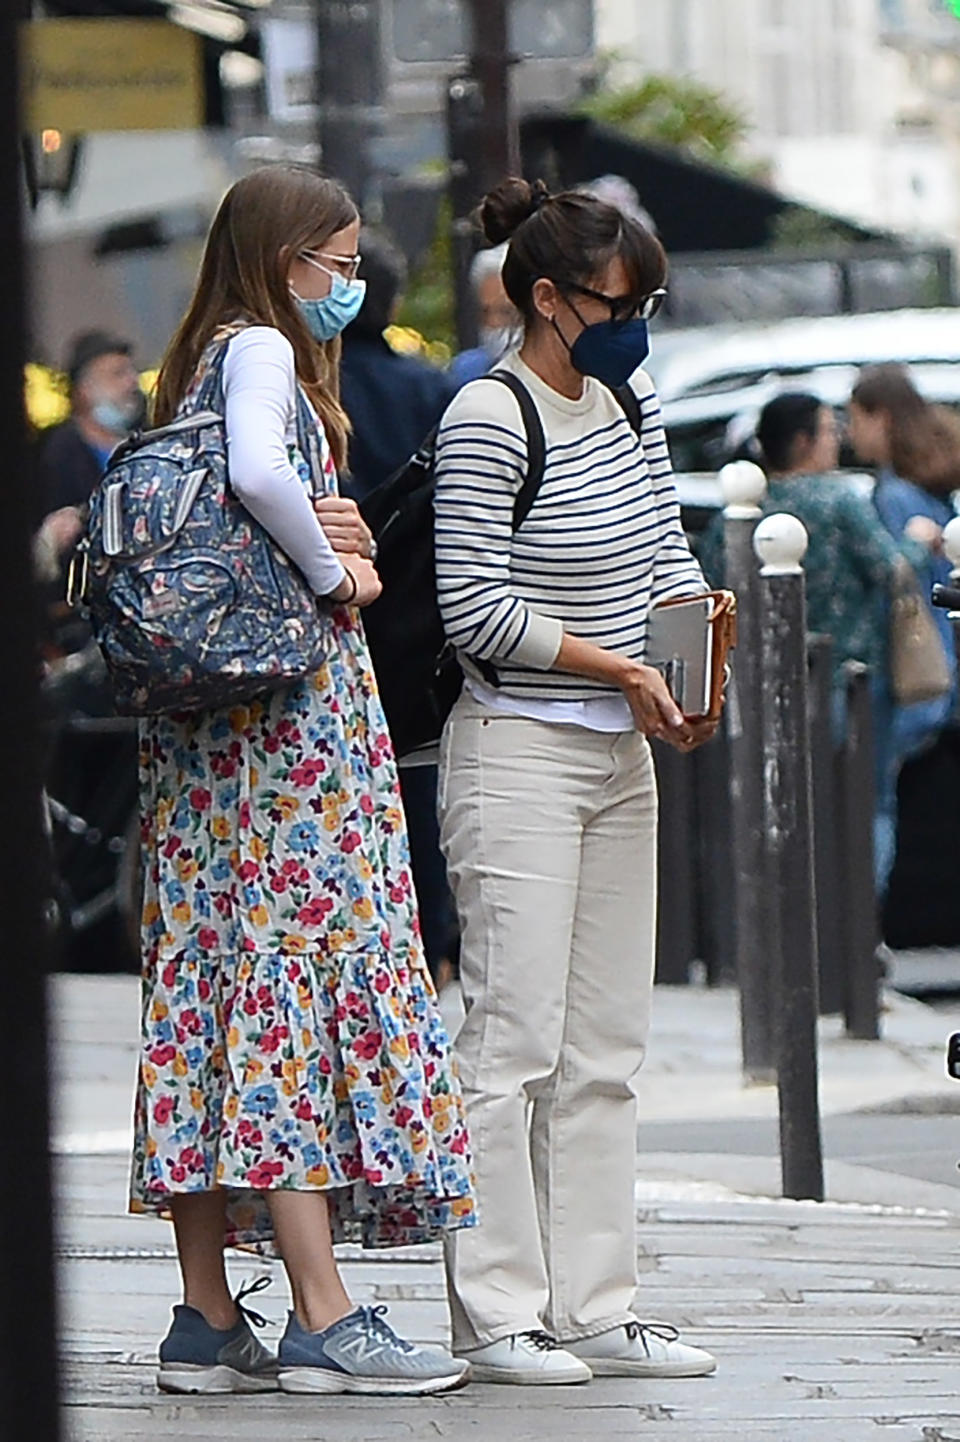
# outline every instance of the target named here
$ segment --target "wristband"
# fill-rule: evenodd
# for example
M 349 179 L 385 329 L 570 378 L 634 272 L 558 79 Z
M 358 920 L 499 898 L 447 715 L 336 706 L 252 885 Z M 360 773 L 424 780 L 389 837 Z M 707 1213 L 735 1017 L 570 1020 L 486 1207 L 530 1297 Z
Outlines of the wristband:
M 336 604 L 349 605 L 355 601 L 358 594 L 358 582 L 355 573 L 348 567 L 344 566 L 344 570 L 351 583 L 352 587 L 350 594 L 345 598 Z

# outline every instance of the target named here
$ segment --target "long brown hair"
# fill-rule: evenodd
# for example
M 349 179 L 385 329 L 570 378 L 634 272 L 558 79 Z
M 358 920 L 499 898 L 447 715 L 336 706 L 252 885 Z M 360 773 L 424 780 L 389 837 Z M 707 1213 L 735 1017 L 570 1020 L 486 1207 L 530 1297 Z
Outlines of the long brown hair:
M 204 349 L 219 328 L 236 320 L 275 327 L 293 346 L 296 374 L 320 416 L 336 465 L 344 465 L 349 424 L 339 400 L 340 340 L 318 344 L 308 331 L 288 284 L 289 265 L 302 250 L 320 248 L 333 236 L 357 219 L 357 209 L 341 185 L 300 165 L 274 164 L 260 167 L 234 184 L 223 198 L 209 232 L 193 297 L 162 362 L 154 406 L 155 424 L 164 424 L 173 418 L 191 382 Z
M 890 465 L 897 475 L 913 482 L 934 494 L 945 495 L 960 487 L 960 420 L 945 407 L 928 403 L 915 388 L 905 370 L 893 363 L 866 368 L 861 374 L 851 394 L 851 400 L 872 416 L 881 411 L 887 419 L 890 449 Z

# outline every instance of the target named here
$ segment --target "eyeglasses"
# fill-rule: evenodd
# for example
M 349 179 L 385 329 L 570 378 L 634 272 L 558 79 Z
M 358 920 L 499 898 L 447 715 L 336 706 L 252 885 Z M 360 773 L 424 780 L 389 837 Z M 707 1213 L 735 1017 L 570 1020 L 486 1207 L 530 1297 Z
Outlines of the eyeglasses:
M 659 288 L 647 295 L 636 299 L 631 296 L 612 297 L 587 287 L 578 285 L 571 285 L 566 289 L 604 303 L 609 307 L 611 323 L 618 325 L 637 318 L 650 320 L 658 313 L 667 294 L 666 288 Z
M 334 264 L 345 278 L 352 280 L 357 276 L 362 257 L 358 255 L 352 256 L 346 256 L 321 252 L 301 251 L 300 258 L 316 265 L 319 260 L 325 260 Z

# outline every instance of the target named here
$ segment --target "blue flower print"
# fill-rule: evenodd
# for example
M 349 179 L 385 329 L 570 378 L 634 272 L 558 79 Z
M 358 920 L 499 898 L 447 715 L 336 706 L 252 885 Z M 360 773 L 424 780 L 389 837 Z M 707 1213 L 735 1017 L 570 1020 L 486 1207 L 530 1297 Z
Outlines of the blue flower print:
M 320 838 L 320 833 L 316 824 L 311 821 L 303 821 L 294 826 L 289 835 L 288 843 L 291 850 L 297 853 L 308 852 L 317 848 Z

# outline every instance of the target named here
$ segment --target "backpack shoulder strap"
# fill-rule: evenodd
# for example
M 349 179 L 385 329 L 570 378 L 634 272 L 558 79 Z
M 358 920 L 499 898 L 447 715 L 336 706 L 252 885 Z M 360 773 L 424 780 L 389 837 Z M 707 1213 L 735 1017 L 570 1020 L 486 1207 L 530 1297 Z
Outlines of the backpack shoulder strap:
M 642 417 L 639 402 L 635 392 L 628 384 L 617 387 L 611 387 L 612 393 L 624 412 L 630 424 L 637 436 L 642 442 Z
M 544 476 L 546 456 L 545 436 L 537 407 L 527 386 L 511 371 L 495 370 L 488 373 L 486 379 L 493 379 L 505 385 L 514 395 L 518 403 L 526 435 L 527 453 L 527 466 L 526 475 L 514 501 L 512 524 L 512 530 L 516 533 L 526 519 L 540 489 Z

